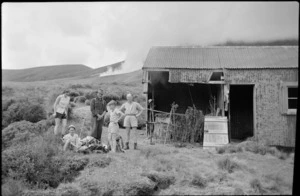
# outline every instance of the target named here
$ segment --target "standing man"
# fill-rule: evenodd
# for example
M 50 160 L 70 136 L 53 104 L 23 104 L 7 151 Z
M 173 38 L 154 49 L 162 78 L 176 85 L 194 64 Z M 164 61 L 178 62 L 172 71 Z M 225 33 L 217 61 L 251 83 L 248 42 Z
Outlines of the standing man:
M 126 110 L 125 111 L 124 127 L 126 128 L 127 138 L 126 143 L 125 150 L 129 149 L 130 134 L 130 130 L 132 127 L 134 138 L 134 149 L 137 149 L 137 130 L 138 122 L 137 117 L 140 116 L 143 111 L 144 108 L 138 103 L 133 101 L 133 98 L 131 94 L 127 94 L 127 102 L 126 102 L 121 106 L 120 111 Z
M 91 102 L 90 107 L 92 115 L 92 131 L 91 136 L 95 138 L 100 141 L 101 141 L 102 129 L 103 124 L 105 115 L 106 113 L 106 103 L 104 99 L 103 98 L 103 90 L 101 89 L 100 88 L 97 92 L 97 97 L 92 99 Z

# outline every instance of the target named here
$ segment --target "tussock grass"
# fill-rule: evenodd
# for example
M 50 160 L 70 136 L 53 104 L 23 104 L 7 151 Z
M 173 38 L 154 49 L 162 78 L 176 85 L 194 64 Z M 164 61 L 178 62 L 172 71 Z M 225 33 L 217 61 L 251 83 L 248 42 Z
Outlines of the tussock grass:
M 235 170 L 242 169 L 242 165 L 235 161 L 230 158 L 231 157 L 225 156 L 227 157 L 222 158 L 217 161 L 217 166 L 218 164 L 219 169 L 227 171 L 229 173 L 231 173 L 235 171 Z
M 250 185 L 253 190 L 254 188 L 254 191 L 261 194 L 266 192 L 259 179 L 255 178 L 256 179 L 252 179 L 250 182 Z
M 152 181 L 161 189 L 165 189 L 169 187 L 170 185 L 175 183 L 175 177 L 169 174 L 162 173 L 156 172 L 152 171 L 154 172 L 142 173 L 141 176 L 145 176 L 149 178 Z
M 199 188 L 204 188 L 206 187 L 208 182 L 207 181 L 204 177 L 197 173 L 195 175 L 194 173 L 192 180 L 190 184 L 194 186 L 201 187 Z

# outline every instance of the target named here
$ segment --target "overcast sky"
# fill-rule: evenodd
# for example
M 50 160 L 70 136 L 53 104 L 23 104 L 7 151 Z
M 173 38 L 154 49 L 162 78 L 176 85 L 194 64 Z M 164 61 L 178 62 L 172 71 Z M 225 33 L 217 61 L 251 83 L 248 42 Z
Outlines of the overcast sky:
M 59 64 L 84 64 L 90 67 L 95 68 L 126 59 L 126 72 L 141 68 L 143 63 L 150 48 L 155 45 L 208 45 L 223 42 L 227 40 L 240 40 L 247 41 L 266 40 L 290 38 L 298 38 L 299 3 L 295 2 L 211 2 L 105 2 L 71 3 L 2 3 L 2 69 L 17 69 Z

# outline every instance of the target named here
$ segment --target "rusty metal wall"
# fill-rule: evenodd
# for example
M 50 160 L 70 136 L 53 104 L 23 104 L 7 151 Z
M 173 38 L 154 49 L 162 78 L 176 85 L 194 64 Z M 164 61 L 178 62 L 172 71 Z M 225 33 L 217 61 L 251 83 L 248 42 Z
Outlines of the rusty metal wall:
M 254 135 L 260 140 L 268 141 L 272 145 L 277 145 L 288 146 L 295 147 L 295 136 L 296 116 L 282 114 L 280 109 L 282 105 L 280 95 L 281 94 L 280 87 L 280 81 L 286 82 L 290 81 L 293 82 L 298 81 L 298 69 L 271 69 L 257 70 L 254 69 L 250 70 L 226 70 L 225 75 L 225 81 L 231 84 L 255 84 L 255 98 L 254 102 L 256 111 L 254 115 L 255 121 L 255 131 Z

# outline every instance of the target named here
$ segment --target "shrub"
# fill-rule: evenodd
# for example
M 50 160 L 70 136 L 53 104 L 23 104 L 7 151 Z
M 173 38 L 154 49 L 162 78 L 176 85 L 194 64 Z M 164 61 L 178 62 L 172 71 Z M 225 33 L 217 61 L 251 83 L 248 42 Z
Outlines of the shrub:
M 2 111 L 6 111 L 7 110 L 9 106 L 16 102 L 14 99 L 6 99 L 2 100 Z
M 222 154 L 225 153 L 226 149 L 225 147 L 217 147 L 215 148 L 218 154 Z
M 91 101 L 90 100 L 86 100 L 85 103 L 86 105 L 90 105 Z
M 84 92 L 84 96 L 85 98 L 90 100 L 97 97 L 97 91 L 90 91 L 85 93 Z
M 76 107 L 76 104 L 74 102 L 70 102 L 70 107 L 72 108 Z
M 78 102 L 83 103 L 86 101 L 86 97 L 82 96 L 79 96 L 77 100 Z
M 2 156 L 3 160 L 2 173 L 2 178 L 12 178 L 26 182 L 27 186 L 31 187 L 44 188 L 52 187 L 55 188 L 59 185 L 60 182 L 64 181 L 68 182 L 74 179 L 88 162 L 88 158 L 80 157 L 69 156 L 64 153 L 60 153 L 59 141 L 53 134 L 49 134 L 43 137 L 39 136 L 32 139 L 25 144 L 27 145 L 17 145 L 8 149 L 4 150 Z
M 14 93 L 14 92 L 13 88 L 6 86 L 2 86 L 2 96 L 6 96 L 11 97 Z
M 50 120 L 42 120 L 37 123 L 33 123 L 26 121 L 22 121 L 13 123 L 9 125 L 9 126 L 2 130 L 2 147 L 5 148 L 10 146 L 13 144 L 20 144 L 21 142 L 25 142 L 31 138 L 37 135 L 44 133 L 52 126 L 54 122 Z
M 104 95 L 103 98 L 107 103 L 112 100 L 120 100 L 120 96 L 115 93 L 108 93 Z
M 6 196 L 19 196 L 23 194 L 23 191 L 24 187 L 20 181 L 15 180 L 11 179 L 8 179 L 3 185 L 2 183 L 1 190 L 1 195 Z
M 157 188 L 164 189 L 165 189 L 169 187 L 170 185 L 175 183 L 175 177 L 171 175 L 161 173 L 157 172 L 151 172 L 149 173 L 142 173 L 141 176 L 145 176 L 149 178 L 152 181 L 159 187 Z
M 217 164 L 220 169 L 228 171 L 230 173 L 234 172 L 234 170 L 239 169 L 242 167 L 236 162 L 232 160 L 228 157 L 224 157 L 226 158 L 222 158 L 218 160 Z
M 250 185 L 255 191 L 256 192 L 260 193 L 264 193 L 265 191 L 260 181 L 258 181 L 260 180 L 256 178 L 250 181 Z
M 199 174 L 195 174 L 194 173 L 193 178 L 191 182 L 191 186 L 192 185 L 202 188 L 206 187 L 207 183 L 207 180 L 200 175 Z

